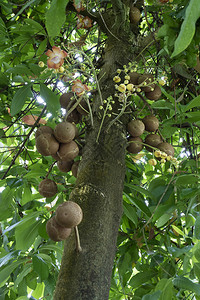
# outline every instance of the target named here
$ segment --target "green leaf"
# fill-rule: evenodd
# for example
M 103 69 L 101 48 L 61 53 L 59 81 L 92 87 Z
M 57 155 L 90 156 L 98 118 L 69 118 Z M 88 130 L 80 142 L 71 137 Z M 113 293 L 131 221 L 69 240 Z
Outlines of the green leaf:
M 26 264 L 26 266 L 25 264 L 22 271 L 20 271 L 20 272 L 16 279 L 14 283 L 14 286 L 16 289 L 19 284 L 24 278 L 28 273 L 29 275 L 29 271 L 30 273 L 32 269 L 32 265 L 31 267 L 30 264 Z
M 179 54 L 187 48 L 191 42 L 194 36 L 195 32 L 195 26 L 196 22 L 200 16 L 200 9 L 199 0 L 190 0 L 189 4 L 186 10 L 185 17 L 185 18 L 181 26 L 180 32 L 175 42 L 174 48 L 174 52 L 173 52 L 171 57 L 173 57 Z
M 200 296 L 200 284 L 195 283 L 193 282 L 189 279 L 185 277 L 178 277 L 174 279 L 173 278 L 173 282 L 174 286 L 175 286 L 184 290 L 188 290 L 193 292 L 198 296 Z
M 32 84 L 28 84 L 23 87 L 18 89 L 18 90 L 15 94 L 13 100 L 12 98 L 11 107 L 11 116 L 13 116 L 20 112 L 26 101 L 29 96 L 30 98 L 32 94 L 31 89 Z
M 63 252 L 63 247 L 61 247 L 57 245 L 45 245 L 41 247 L 40 248 L 40 252 L 47 251 L 49 254 L 49 251 L 58 252 L 60 254 L 64 253 Z
M 23 250 L 27 250 L 33 243 L 35 239 L 38 234 L 38 229 L 41 223 L 41 219 L 37 220 L 35 215 L 26 219 L 24 218 L 23 222 L 22 222 L 16 227 L 15 231 L 16 245 L 16 249 Z
M 7 279 L 8 279 L 11 273 L 21 264 L 26 260 L 24 259 L 14 262 L 11 262 L 13 263 L 9 265 L 4 268 L 0 271 L 0 287 L 2 287 Z
M 196 97 L 192 100 L 185 106 L 184 111 L 185 112 L 192 108 L 199 106 L 200 106 L 200 95 Z
M 36 55 L 38 56 L 44 53 L 45 50 L 47 46 L 47 39 L 44 39 L 40 44 L 37 51 Z
M 157 291 L 152 294 L 148 294 L 142 297 L 142 300 L 159 300 L 160 299 L 161 291 Z
M 4 256 L 0 258 L 0 268 L 8 263 L 10 259 L 11 259 L 17 256 L 19 252 L 20 251 L 13 251 Z
M 1 206 L 0 213 L 0 221 L 5 220 L 13 215 L 13 204 L 12 206 L 13 200 L 13 190 L 9 189 L 11 188 L 7 186 L 1 193 L 0 196 L 0 208 Z
M 43 297 L 44 290 L 45 286 L 44 283 L 38 283 L 36 289 L 32 292 L 32 296 L 37 299 L 41 299 L 39 298 Z
M 135 208 L 131 205 L 125 202 L 123 204 L 123 209 L 125 214 L 135 225 L 137 228 L 138 220 L 138 219 Z
M 53 0 L 50 8 L 46 13 L 46 26 L 48 34 L 52 39 L 54 37 L 60 34 L 60 30 L 65 21 L 66 17 L 66 7 L 69 1 L 70 0 Z
M 176 226 L 172 224 L 171 227 L 179 234 L 183 236 L 185 236 L 184 232 L 181 230 Z
M 30 19 L 25 19 L 24 21 L 28 24 L 35 28 L 37 31 L 37 33 L 41 34 L 45 34 L 45 30 L 44 29 L 41 25 L 42 24 L 40 24 L 34 20 L 29 18 Z
M 32 259 L 33 264 L 33 268 L 35 272 L 37 272 L 41 279 L 41 281 L 42 281 L 48 278 L 49 274 L 49 269 L 47 264 L 42 257 L 38 256 L 39 255 L 34 255 Z
M 24 190 L 22 196 L 21 202 L 20 203 L 22 206 L 26 204 L 27 202 L 31 201 L 32 193 L 31 189 L 30 187 L 25 185 Z
M 57 116 L 57 112 L 60 107 L 59 98 L 59 96 L 57 95 L 52 91 L 44 84 L 41 83 L 40 86 L 40 92 L 41 96 L 46 103 L 49 111 L 50 112 L 55 116 Z
M 129 196 L 129 195 L 124 192 L 125 193 L 123 193 L 128 200 L 132 203 L 140 210 L 149 217 L 151 217 L 151 213 L 149 209 L 145 204 L 146 203 L 134 197 Z
M 150 270 L 145 270 L 147 271 L 143 271 L 133 276 L 130 281 L 129 284 L 134 289 L 147 282 L 153 278 L 156 274 L 154 271 Z
M 194 232 L 194 236 L 198 239 L 200 240 L 200 217 L 199 215 L 196 219 L 195 223 Z
M 152 194 L 152 193 L 145 189 L 139 186 L 132 184 L 126 184 L 125 182 L 125 186 L 130 188 L 131 189 L 135 190 L 144 195 L 150 198 L 155 201 L 157 200 L 155 198 Z
M 185 175 L 179 175 L 179 176 L 176 180 L 176 185 L 181 185 L 192 184 L 196 183 L 197 184 L 199 178 L 193 174 L 187 174 Z

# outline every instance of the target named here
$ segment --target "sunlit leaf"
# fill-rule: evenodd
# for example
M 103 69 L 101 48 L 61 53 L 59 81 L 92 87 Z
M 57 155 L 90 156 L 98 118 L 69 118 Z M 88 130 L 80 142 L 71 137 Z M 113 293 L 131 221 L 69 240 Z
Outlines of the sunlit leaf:
M 68 4 L 69 0 L 53 0 L 49 9 L 46 13 L 46 25 L 47 31 L 50 37 L 54 37 L 60 34 L 60 30 L 65 21 L 66 17 L 66 5 Z
M 173 57 L 179 54 L 187 48 L 191 42 L 194 36 L 195 32 L 195 26 L 196 22 L 200 16 L 200 9 L 199 0 L 190 0 L 189 4 L 186 10 L 185 17 L 185 18 L 181 26 L 181 29 L 179 34 L 175 42 L 174 48 L 174 52 L 172 53 L 172 57 Z
M 182 276 L 178 277 L 174 279 L 173 278 L 173 283 L 175 286 L 176 287 L 180 288 L 184 290 L 188 290 L 193 292 L 198 296 L 200 296 L 200 284 L 196 283 L 195 283 L 189 279 L 185 277 L 180 277 Z
M 31 91 L 31 84 L 28 84 L 22 87 L 23 88 L 18 88 L 18 89 L 13 98 L 11 104 L 11 116 L 13 116 L 15 115 L 21 111 L 28 97 L 29 98 L 30 98 L 32 94 Z

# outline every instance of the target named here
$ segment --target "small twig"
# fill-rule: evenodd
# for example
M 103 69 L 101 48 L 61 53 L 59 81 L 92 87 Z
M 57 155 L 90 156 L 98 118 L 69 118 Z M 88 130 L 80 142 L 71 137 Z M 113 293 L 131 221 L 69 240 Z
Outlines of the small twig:
M 45 179 L 48 178 L 49 175 L 53 167 L 57 162 L 58 161 L 54 161 L 51 165 L 45 177 Z
M 74 227 L 76 242 L 76 250 L 77 252 L 81 252 L 82 250 L 80 243 L 80 239 L 79 235 L 78 228 L 77 226 Z

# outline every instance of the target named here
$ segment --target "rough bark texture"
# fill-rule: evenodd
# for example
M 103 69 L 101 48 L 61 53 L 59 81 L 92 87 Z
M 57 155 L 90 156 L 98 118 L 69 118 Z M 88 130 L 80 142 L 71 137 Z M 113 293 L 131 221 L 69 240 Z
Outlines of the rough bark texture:
M 86 145 L 84 149 L 77 180 L 76 186 L 70 196 L 70 200 L 77 202 L 83 209 L 84 217 L 82 222 L 79 227 L 82 252 L 77 253 L 75 249 L 75 240 L 74 233 L 66 242 L 61 267 L 54 296 L 54 300 L 106 300 L 109 296 L 110 282 L 114 257 L 116 252 L 116 243 L 119 225 L 122 212 L 122 202 L 123 184 L 125 175 L 126 125 L 122 123 L 116 122 L 108 131 L 107 129 L 110 119 L 107 117 L 102 128 L 98 144 L 96 140 L 101 120 L 98 113 L 103 113 L 98 109 L 101 104 L 99 94 L 95 99 L 93 107 L 94 113 L 94 128 L 87 127 Z M 126 64 L 133 59 L 131 52 L 130 40 L 128 41 L 127 35 L 117 39 L 115 37 L 119 29 L 120 23 L 116 30 L 111 28 L 113 34 L 109 34 L 105 50 L 104 63 L 99 75 L 103 99 L 107 99 L 110 95 L 114 95 L 115 91 L 113 80 L 113 76 L 116 75 L 116 69 Z M 117 112 L 120 107 L 120 103 L 115 102 L 114 109 Z

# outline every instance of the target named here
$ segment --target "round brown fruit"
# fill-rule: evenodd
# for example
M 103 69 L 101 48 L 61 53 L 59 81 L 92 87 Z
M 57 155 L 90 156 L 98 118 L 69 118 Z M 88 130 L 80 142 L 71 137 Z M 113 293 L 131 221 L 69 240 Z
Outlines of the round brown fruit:
M 66 228 L 61 226 L 56 222 L 55 217 L 54 215 L 52 218 L 47 221 L 46 226 L 46 231 L 51 240 L 55 241 L 55 242 L 67 239 L 70 236 L 71 232 L 71 228 Z
M 156 117 L 152 115 L 149 115 L 145 117 L 144 116 L 143 120 L 142 120 L 145 125 L 145 130 L 151 132 L 153 132 L 157 130 L 159 126 L 159 121 Z
M 140 152 L 143 148 L 143 142 L 141 138 L 139 137 L 133 137 L 129 138 L 129 144 L 127 148 L 127 151 L 131 153 L 136 154 Z
M 57 162 L 57 166 L 60 171 L 63 172 L 68 173 L 71 169 L 74 162 L 75 161 L 63 161 L 61 160 Z
M 132 5 L 130 8 L 129 18 L 131 23 L 136 25 L 140 21 L 141 15 L 140 10 L 136 7 Z
M 53 129 L 51 127 L 44 125 L 46 126 L 42 126 L 38 128 L 35 134 L 35 138 L 37 138 L 39 135 L 49 133 L 49 134 L 53 134 Z
M 145 92 L 145 97 L 146 95 L 147 99 L 151 100 L 155 100 L 155 101 L 159 99 L 161 97 L 162 93 L 161 88 L 157 85 L 156 84 L 154 90 L 149 92 Z
M 138 137 L 142 135 L 145 129 L 145 127 L 144 123 L 140 120 L 131 120 L 128 124 L 127 128 L 128 130 L 128 131 L 132 137 Z
M 77 162 L 74 162 L 71 169 L 72 173 L 73 176 L 77 178 L 78 169 L 80 161 L 75 161 Z
M 65 109 L 72 107 L 72 106 L 75 102 L 76 101 L 72 99 L 74 95 L 73 92 L 67 92 L 69 93 L 64 93 L 61 95 L 59 100 L 60 102 L 61 107 Z
M 59 156 L 61 160 L 66 161 L 71 161 L 78 155 L 79 151 L 78 144 L 77 146 L 76 142 L 72 141 L 69 143 L 67 143 L 61 144 L 58 152 L 58 156 Z
M 77 107 L 76 108 L 78 112 L 82 115 L 88 115 L 89 111 L 87 102 L 85 100 L 81 100 L 81 101 Z
M 70 201 L 68 201 L 61 204 L 57 207 L 55 217 L 56 221 L 59 225 L 64 227 L 71 228 L 76 226 L 79 225 L 82 220 L 83 216 L 83 213 L 81 208 L 77 203 Z
M 166 142 L 163 142 L 159 144 L 158 143 L 157 148 L 163 152 L 164 152 L 168 155 L 174 156 L 174 149 L 172 145 Z
M 130 77 L 129 82 L 133 84 L 133 85 L 137 85 L 138 83 L 138 79 L 141 75 L 141 74 L 134 72 L 130 72 L 129 75 Z
M 76 108 L 67 116 L 66 120 L 71 123 L 74 122 L 75 124 L 79 123 L 81 119 L 81 115 L 79 113 Z
M 154 90 L 155 86 L 155 83 L 151 83 L 155 80 L 154 79 L 153 75 L 149 74 L 144 74 L 140 76 L 139 75 L 138 82 L 139 86 L 140 84 L 142 85 L 141 88 L 144 92 L 151 92 L 153 88 Z
M 159 145 L 158 144 L 162 143 L 162 139 L 161 139 L 160 135 L 154 134 L 150 134 L 146 136 L 145 140 L 145 144 L 146 144 L 155 148 Z M 153 152 L 154 150 L 153 148 L 146 146 L 144 147 L 148 150 L 147 151 Z
M 40 134 L 36 139 L 36 148 L 38 152 L 44 156 L 55 155 L 59 148 L 59 143 L 51 133 L 43 133 L 45 134 Z
M 45 178 L 47 179 L 42 180 L 39 185 L 38 189 L 40 194 L 45 197 L 48 198 L 55 196 L 57 192 L 57 186 L 55 182 L 53 180 L 49 179 Z
M 58 124 L 57 124 L 54 130 L 54 135 L 57 140 L 62 143 L 68 143 L 72 141 L 74 139 L 75 135 L 75 127 L 72 123 L 68 122 L 62 122 Z

